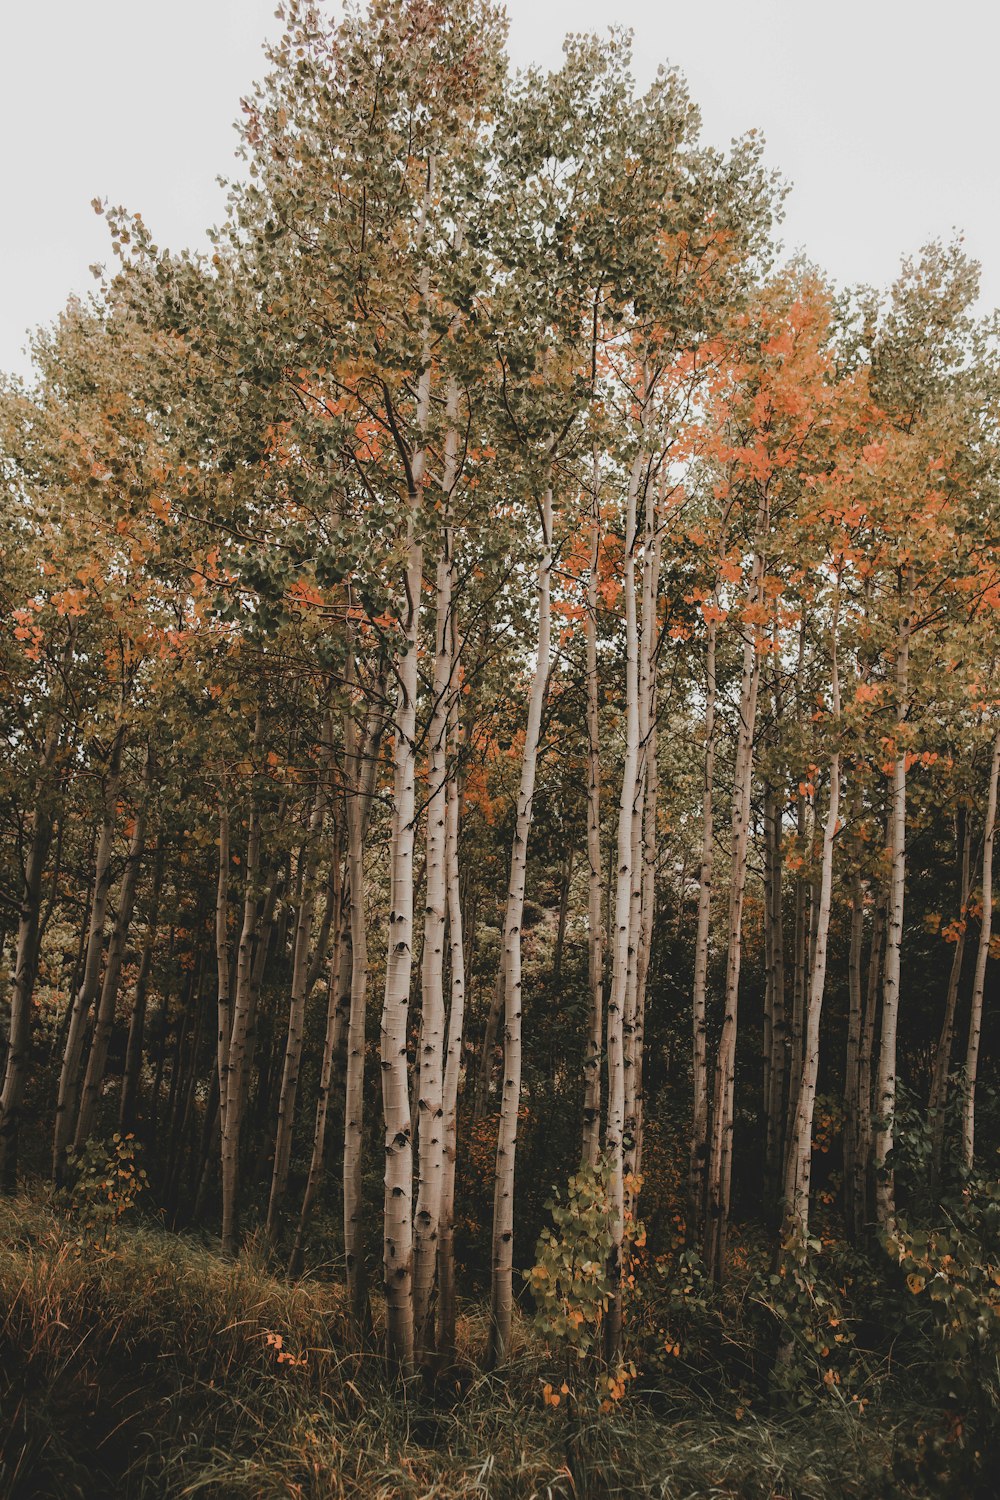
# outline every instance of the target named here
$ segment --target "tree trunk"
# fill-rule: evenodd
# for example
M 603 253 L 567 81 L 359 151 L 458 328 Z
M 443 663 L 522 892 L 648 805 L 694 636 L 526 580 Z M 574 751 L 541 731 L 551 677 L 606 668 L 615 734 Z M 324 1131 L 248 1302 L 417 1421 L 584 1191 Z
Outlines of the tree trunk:
M 893 1147 L 896 1088 L 897 1027 L 898 1023 L 901 948 L 903 927 L 906 856 L 906 751 L 904 743 L 897 743 L 893 766 L 890 826 L 891 872 L 888 902 L 881 1016 L 881 1033 L 876 1092 L 877 1121 L 874 1140 L 875 1202 L 876 1222 L 882 1232 L 891 1232 L 895 1219 L 894 1178 L 887 1161 Z M 908 677 L 912 598 L 912 586 L 907 582 L 899 633 L 896 666 L 896 681 L 898 722 L 897 735 L 901 740 L 908 706 Z
M 776 1204 L 785 1149 L 784 1128 L 788 1033 L 785 1000 L 782 909 L 782 822 L 781 805 L 770 783 L 765 794 L 764 830 L 765 850 L 765 931 L 766 935 L 769 1032 L 766 1045 L 765 1100 L 766 1125 L 765 1162 L 769 1198 Z
M 928 1126 L 931 1138 L 932 1170 L 932 1186 L 936 1189 L 940 1181 L 944 1151 L 945 1118 L 954 1034 L 954 1023 L 965 947 L 971 879 L 972 820 L 964 807 L 960 807 L 957 814 L 961 830 L 959 838 L 960 850 L 959 906 L 958 929 L 948 983 L 943 1021 L 934 1057 L 928 1109 Z
M 152 881 L 146 921 L 146 932 L 133 999 L 126 1049 L 119 1116 L 119 1130 L 123 1135 L 132 1132 L 136 1121 L 142 1065 L 148 991 L 156 943 L 164 870 L 165 849 L 162 835 L 158 834 L 155 842 Z
M 463 1031 L 466 992 L 465 977 L 464 931 L 459 873 L 459 788 L 456 776 L 448 781 L 446 831 L 447 908 L 449 933 L 450 995 L 443 1102 L 445 1147 L 438 1250 L 439 1307 L 438 1322 L 438 1352 L 446 1366 L 454 1359 L 456 1319 L 453 1230 L 457 1146 L 457 1102 L 461 1072 Z M 456 694 L 452 701 L 452 725 L 455 765 L 459 760 L 460 722 L 458 712 L 458 698 Z
M 18 933 L 11 994 L 8 1044 L 0 1104 L 0 1190 L 6 1195 L 14 1195 L 17 1184 L 17 1161 L 20 1114 L 30 1049 L 32 1004 L 38 957 L 40 911 L 43 877 L 52 837 L 52 815 L 50 805 L 50 779 L 58 747 L 58 721 L 54 716 L 49 726 L 41 759 L 40 772 L 25 867 L 18 918 Z
M 554 563 L 552 486 L 545 489 L 542 511 L 541 551 L 537 571 L 538 638 L 535 667 L 530 692 L 504 925 L 502 966 L 504 1025 L 503 1083 L 497 1144 L 492 1242 L 491 1316 L 488 1361 L 492 1366 L 503 1360 L 509 1347 L 512 1326 L 514 1194 L 515 1169 L 521 1082 L 521 1018 L 522 1014 L 521 927 L 524 903 L 527 854 L 542 716 L 549 672 L 551 623 L 550 582 Z
M 110 938 L 98 1008 L 81 1097 L 73 1146 L 79 1151 L 92 1132 L 99 1098 L 103 1087 L 108 1051 L 114 1020 L 121 971 L 144 855 L 147 814 L 155 763 L 153 752 L 148 749 L 143 788 L 134 818 L 133 830 L 120 888 L 118 909 Z
M 640 449 L 633 461 L 628 489 L 624 557 L 624 580 L 626 661 L 625 682 L 626 732 L 617 835 L 617 861 L 611 978 L 607 1023 L 608 1095 L 605 1148 L 609 1166 L 608 1191 L 612 1242 L 607 1269 L 611 1293 L 604 1324 L 606 1359 L 614 1365 L 620 1350 L 622 1315 L 619 1285 L 622 1273 L 622 1247 L 625 1212 L 624 1174 L 625 1162 L 627 1034 L 630 969 L 633 933 L 633 893 L 636 846 L 634 823 L 638 788 L 640 737 L 639 682 L 640 665 L 635 570 L 638 539 L 637 498 L 646 458 Z
M 240 1138 L 246 1091 L 247 1041 L 252 1000 L 252 975 L 255 937 L 259 931 L 260 821 L 255 792 L 251 778 L 249 819 L 244 876 L 243 918 L 237 952 L 235 990 L 229 1021 L 228 1045 L 222 1047 L 223 1067 L 220 1073 L 220 1116 L 222 1203 L 222 1254 L 230 1257 L 236 1254 Z M 263 716 L 258 709 L 254 737 L 254 761 L 259 752 L 263 733 Z M 220 1033 L 225 1019 L 220 1005 Z M 222 964 L 220 958 L 220 997 L 222 993 Z
M 728 916 L 728 937 L 724 1011 L 715 1072 L 711 1137 L 709 1144 L 706 1202 L 706 1261 L 710 1276 L 720 1282 L 724 1275 L 729 1208 L 734 1122 L 734 1096 L 743 903 L 746 876 L 754 745 L 760 665 L 757 625 L 745 626 L 739 720 L 732 803 L 732 861 Z M 768 516 L 766 491 L 761 493 L 755 530 L 755 550 L 749 602 L 754 607 L 761 601 L 764 566 L 762 547 Z
M 630 991 L 627 1010 L 626 1042 L 624 1167 L 626 1221 L 635 1218 L 641 1179 L 639 1170 L 643 1107 L 643 1063 L 646 992 L 651 947 L 657 853 L 656 840 L 656 807 L 658 795 L 657 730 L 658 599 L 661 556 L 661 542 L 656 503 L 656 488 L 647 482 L 645 497 L 645 523 L 639 639 L 639 764 L 633 816 L 633 890 L 630 941 Z
M 594 448 L 590 550 L 585 616 L 586 651 L 587 811 L 587 849 L 589 868 L 588 899 L 588 959 L 589 1025 L 584 1058 L 584 1092 L 582 1161 L 591 1168 L 596 1167 L 600 1151 L 601 1103 L 601 1066 L 604 1016 L 603 993 L 604 934 L 602 919 L 601 792 L 599 689 L 597 654 L 598 573 L 601 532 L 598 449 Z
M 436 614 L 431 716 L 428 734 L 428 795 L 426 812 L 425 907 L 421 981 L 421 1019 L 418 1059 L 418 1189 L 414 1228 L 413 1307 L 416 1350 L 422 1359 L 433 1352 L 435 1328 L 434 1300 L 445 1151 L 444 1100 L 445 1034 L 445 935 L 447 915 L 447 815 L 449 788 L 456 771 L 448 763 L 448 735 L 456 665 L 453 659 L 453 546 L 448 507 L 454 481 L 458 433 L 450 424 L 445 441 L 445 470 L 443 480 L 445 499 L 444 527 L 436 573 Z M 457 392 L 453 386 L 449 393 L 449 417 L 452 424 L 457 414 Z
M 705 743 L 702 800 L 702 841 L 695 943 L 692 1015 L 692 1064 L 693 1104 L 688 1187 L 692 1237 L 702 1232 L 705 1208 L 708 1138 L 707 1018 L 706 1007 L 714 846 L 714 787 L 716 696 L 716 653 L 717 621 L 714 612 L 708 622 L 706 653 Z M 713 599 L 713 607 L 717 608 L 717 599 Z
M 408 1080 L 407 1046 L 413 951 L 414 875 L 417 663 L 423 555 L 416 531 L 425 456 L 421 450 L 414 455 L 406 534 L 406 608 L 401 622 L 405 639 L 397 669 L 397 697 L 394 719 L 394 778 L 390 844 L 390 904 L 381 1041 L 382 1087 L 385 1149 L 383 1262 L 386 1305 L 386 1350 L 391 1364 L 405 1375 L 412 1370 L 414 1351 L 412 1288 L 413 1254 L 412 1197 L 412 1132 Z M 426 426 L 431 374 L 428 366 L 421 376 L 417 423 L 421 432 Z
M 302 1274 L 305 1233 L 324 1171 L 326 1134 L 335 1055 L 338 1050 L 345 1013 L 342 1001 L 341 970 L 344 947 L 344 880 L 339 829 L 335 829 L 331 856 L 331 873 L 327 902 L 334 938 L 329 958 L 325 1031 L 310 1164 L 288 1269 L 289 1276 L 294 1278 Z
M 974 978 L 962 1096 L 962 1164 L 967 1174 L 972 1171 L 974 1159 L 975 1098 L 981 1033 L 986 966 L 989 957 L 992 926 L 993 888 L 993 853 L 996 830 L 998 783 L 1000 776 L 1000 729 L 994 739 L 990 775 L 983 848 L 982 877 L 982 915 Z
M 287 1191 L 300 1068 L 316 895 L 316 876 L 319 857 L 319 846 L 327 804 L 331 754 L 331 731 L 329 721 L 325 720 L 321 761 L 317 768 L 317 783 L 305 841 L 299 860 L 301 878 L 294 943 L 289 1017 L 275 1136 L 274 1159 L 265 1233 L 273 1246 L 279 1237 L 281 1212 Z
M 808 994 L 805 1018 L 802 1072 L 797 1091 L 797 1107 L 787 1154 L 784 1189 L 786 1223 L 794 1226 L 804 1241 L 808 1233 L 813 1123 L 818 1072 L 820 1025 L 825 988 L 835 840 L 839 823 L 841 759 L 838 748 L 830 757 L 828 806 L 823 835 L 819 892 L 815 910 L 815 932 L 812 944 Z M 837 649 L 839 591 L 834 605 L 831 632 L 831 693 L 832 733 L 838 734 L 841 709 Z
M 107 906 L 111 882 L 111 867 L 124 736 L 124 727 L 119 727 L 112 743 L 103 789 L 101 826 L 95 860 L 95 871 L 85 963 L 81 981 L 73 1000 L 59 1081 L 53 1145 L 52 1171 L 55 1181 L 61 1181 L 65 1155 L 75 1123 L 80 1070 L 90 1009 L 97 993 L 100 974 Z
M 850 904 L 848 979 L 849 1007 L 844 1092 L 844 1205 L 850 1233 L 854 1236 L 860 1227 L 853 1219 L 854 1202 L 852 1188 L 858 1173 L 859 1151 L 857 1106 L 863 1019 L 862 976 L 862 960 L 864 933 L 865 887 L 859 863 L 852 876 Z M 856 860 L 861 860 L 861 842 L 859 838 L 854 851 Z M 858 813 L 858 799 L 855 799 L 855 819 Z

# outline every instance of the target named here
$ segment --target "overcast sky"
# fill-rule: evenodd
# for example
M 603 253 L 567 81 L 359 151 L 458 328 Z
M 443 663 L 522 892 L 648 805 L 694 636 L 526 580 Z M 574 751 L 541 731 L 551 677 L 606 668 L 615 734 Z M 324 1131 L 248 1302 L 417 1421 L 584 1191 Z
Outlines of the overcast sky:
M 987 0 L 721 0 L 509 0 L 513 62 L 557 64 L 565 30 L 604 29 L 611 21 L 634 28 L 639 82 L 646 83 L 661 60 L 680 66 L 703 113 L 705 139 L 720 146 L 754 125 L 765 132 L 770 162 L 792 181 L 784 234 L 788 249 L 802 248 L 839 281 L 891 281 L 901 254 L 958 228 L 983 266 L 983 305 L 1000 305 L 1000 92 L 994 75 L 1000 47 L 1000 7 Z M 202 245 L 204 228 L 221 216 L 222 195 L 215 178 L 231 171 L 239 98 L 264 71 L 260 43 L 277 32 L 273 0 L 51 0 L 16 5 L 7 0 L 0 23 L 0 175 L 5 210 L 0 252 L 0 369 L 26 371 L 25 330 L 54 317 L 70 292 L 92 287 L 88 265 L 110 259 L 105 226 L 89 205 L 95 195 L 140 211 L 160 245 Z

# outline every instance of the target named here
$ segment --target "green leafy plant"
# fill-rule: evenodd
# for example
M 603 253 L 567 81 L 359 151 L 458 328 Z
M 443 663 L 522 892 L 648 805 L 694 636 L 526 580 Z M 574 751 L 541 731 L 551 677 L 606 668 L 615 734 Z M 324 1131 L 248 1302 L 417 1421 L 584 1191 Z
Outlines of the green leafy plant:
M 804 1237 L 795 1227 L 783 1237 L 776 1267 L 768 1274 L 758 1273 L 750 1283 L 750 1303 L 765 1312 L 779 1338 L 771 1375 L 772 1398 L 803 1410 L 826 1396 L 846 1398 L 854 1382 L 856 1355 L 854 1335 L 840 1294 L 821 1257 L 822 1245 L 818 1238 Z
M 80 1151 L 70 1149 L 67 1154 L 67 1185 L 61 1192 L 61 1200 L 73 1222 L 79 1227 L 78 1245 L 106 1248 L 122 1218 L 134 1211 L 139 1195 L 147 1185 L 147 1173 L 137 1163 L 134 1137 L 130 1134 L 122 1135 L 116 1132 L 109 1144 L 89 1139 Z

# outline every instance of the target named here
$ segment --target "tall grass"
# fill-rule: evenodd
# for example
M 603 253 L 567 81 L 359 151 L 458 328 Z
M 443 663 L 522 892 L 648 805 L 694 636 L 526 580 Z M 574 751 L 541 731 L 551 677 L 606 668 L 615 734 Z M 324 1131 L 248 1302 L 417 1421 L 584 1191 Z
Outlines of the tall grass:
M 462 1497 L 640 1497 L 798 1497 L 819 1500 L 921 1492 L 890 1482 L 893 1428 L 831 1408 L 818 1420 L 764 1421 L 685 1390 L 637 1380 L 620 1408 L 591 1418 L 543 1406 L 540 1385 L 553 1372 L 545 1350 L 522 1323 L 514 1358 L 500 1375 L 477 1375 L 474 1363 L 485 1337 L 484 1314 L 471 1309 L 461 1321 L 458 1367 L 431 1389 L 418 1382 L 405 1390 L 388 1385 L 377 1353 L 358 1353 L 350 1343 L 341 1288 L 316 1279 L 292 1284 L 273 1276 L 254 1245 L 233 1265 L 195 1241 L 146 1227 L 122 1231 L 100 1249 L 48 1204 L 23 1198 L 0 1205 L 0 1500 L 57 1497 L 237 1496 L 307 1500 L 458 1500 Z

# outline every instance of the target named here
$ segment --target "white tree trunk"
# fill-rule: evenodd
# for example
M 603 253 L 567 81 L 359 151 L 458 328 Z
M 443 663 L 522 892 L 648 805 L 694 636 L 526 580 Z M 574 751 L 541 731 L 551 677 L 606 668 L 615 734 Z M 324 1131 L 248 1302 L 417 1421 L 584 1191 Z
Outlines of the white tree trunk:
M 619 808 L 611 980 L 607 1019 L 608 1105 L 604 1149 L 608 1159 L 612 1246 L 609 1258 L 609 1280 L 612 1293 L 605 1321 L 605 1352 L 610 1363 L 616 1361 L 621 1341 L 621 1300 L 618 1290 L 622 1269 L 622 1245 L 625 1209 L 624 1176 L 625 1152 L 627 1040 L 630 965 L 634 937 L 633 886 L 637 850 L 634 825 L 638 785 L 640 738 L 639 671 L 639 641 L 635 568 L 638 538 L 637 499 L 645 464 L 645 453 L 640 448 L 633 460 L 628 484 L 624 555 L 626 737 Z
M 549 670 L 551 625 L 550 582 L 554 560 L 552 489 L 547 487 L 543 498 L 541 548 L 537 571 L 538 644 L 529 701 L 504 925 L 502 971 L 504 1016 L 503 1083 L 497 1145 L 492 1246 L 491 1320 L 488 1359 L 494 1365 L 505 1357 L 511 1337 L 513 1300 L 513 1243 L 515 1166 L 521 1082 L 521 1015 L 522 1011 L 521 930 L 525 891 L 526 866 L 540 731 Z
M 461 1072 L 463 1031 L 466 992 L 464 938 L 458 858 L 460 797 L 457 777 L 449 778 L 447 799 L 446 854 L 450 973 L 450 1004 L 444 1084 L 444 1130 L 445 1150 L 438 1249 L 439 1304 L 438 1352 L 446 1363 L 454 1356 L 456 1316 L 453 1231 L 457 1142 L 457 1102 Z M 457 694 L 452 697 L 452 723 L 455 761 L 458 761 L 460 725 Z
M 992 926 L 993 889 L 993 854 L 996 831 L 998 780 L 1000 776 L 1000 730 L 994 737 L 984 834 L 982 873 L 982 916 L 975 970 L 963 1085 L 962 1110 L 962 1162 L 966 1171 L 971 1172 L 974 1160 L 975 1099 L 980 1043 L 986 966 L 989 957 Z
M 599 461 L 596 446 L 594 451 L 589 566 L 586 597 L 585 636 L 586 654 L 587 802 L 587 849 L 589 868 L 588 899 L 588 955 L 589 1023 L 584 1060 L 584 1097 L 582 1159 L 587 1166 L 596 1167 L 600 1151 L 601 1101 L 601 1061 L 604 1023 L 603 990 L 604 934 L 602 917 L 601 796 L 599 690 L 597 652 L 598 570 L 601 538 Z
M 906 744 L 898 744 L 893 767 L 889 835 L 891 870 L 887 914 L 882 1000 L 882 1022 L 876 1091 L 877 1121 L 874 1138 L 875 1202 L 876 1222 L 882 1231 L 891 1232 L 895 1218 L 894 1179 L 886 1160 L 893 1148 L 896 1088 L 897 1034 L 900 991 L 900 961 L 904 913 L 906 854 Z M 912 592 L 907 582 L 899 633 L 896 667 L 898 734 L 902 736 L 908 701 L 908 682 Z
M 459 392 L 453 381 L 449 387 L 443 473 L 444 521 L 436 575 L 436 616 L 431 718 L 428 733 L 428 796 L 426 813 L 425 912 L 421 983 L 422 1005 L 418 1065 L 418 1190 L 414 1232 L 413 1302 L 416 1347 L 421 1356 L 432 1352 L 434 1344 L 434 1296 L 445 1157 L 444 1084 L 445 1054 L 445 938 L 448 898 L 447 849 L 447 815 L 449 794 L 457 770 L 449 766 L 448 745 L 452 703 L 456 690 L 455 634 L 453 616 L 454 549 L 449 507 L 457 469 L 458 435 L 456 425 Z

